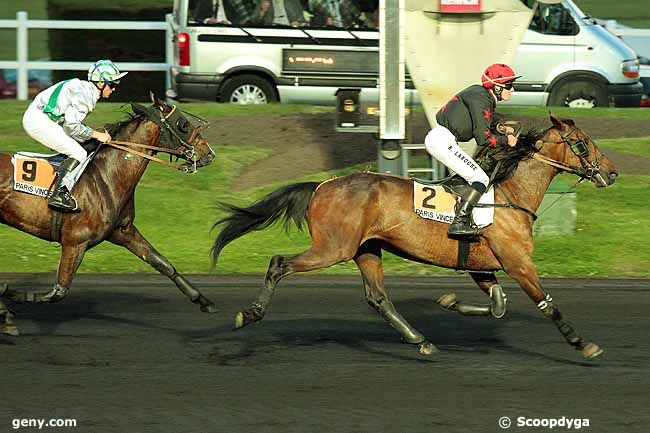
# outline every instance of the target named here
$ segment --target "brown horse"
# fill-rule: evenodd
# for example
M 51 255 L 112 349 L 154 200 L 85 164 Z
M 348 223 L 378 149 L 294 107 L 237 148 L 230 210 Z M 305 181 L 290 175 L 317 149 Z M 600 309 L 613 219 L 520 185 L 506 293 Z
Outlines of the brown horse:
M 235 324 L 236 329 L 262 319 L 278 282 L 287 275 L 328 267 L 337 263 L 354 260 L 360 269 L 368 303 L 410 343 L 419 344 L 421 353 L 429 354 L 437 350 L 396 311 L 385 290 L 381 256 L 382 249 L 412 260 L 449 268 L 457 268 L 458 241 L 447 237 L 447 226 L 439 222 L 421 218 L 413 212 L 413 181 L 405 178 L 371 173 L 358 173 L 320 183 L 312 182 L 289 185 L 273 192 L 245 209 L 225 204 L 228 215 L 214 224 L 224 224 L 213 245 L 213 261 L 215 265 L 223 248 L 231 241 L 251 231 L 265 228 L 282 217 L 287 225 L 291 219 L 299 226 L 306 218 L 312 239 L 311 248 L 301 254 L 272 257 L 266 276 L 265 285 L 251 306 L 237 314 Z M 515 280 L 547 317 L 553 320 L 567 341 L 589 359 L 603 353 L 597 345 L 585 342 L 563 318 L 558 307 L 543 290 L 532 260 L 533 245 L 532 226 L 534 216 L 552 179 L 562 171 L 573 173 L 602 187 L 614 184 L 617 173 L 612 164 L 589 137 L 570 120 L 563 120 L 551 114 L 552 126 L 544 131 L 531 131 L 520 139 L 518 147 L 486 148 L 485 159 L 502 162 L 496 180 L 494 223 L 483 230 L 476 242 L 472 244 L 465 267 L 478 285 L 491 299 L 491 305 L 477 306 L 458 302 L 453 295 L 444 296 L 437 301 L 445 307 L 467 314 L 491 314 L 498 318 L 505 314 L 505 295 L 494 274 L 498 270 L 503 270 Z
M 134 200 L 135 189 L 151 159 L 158 160 L 152 155 L 158 151 L 176 155 L 188 162 L 177 168 L 187 172 L 212 162 L 214 155 L 209 145 L 199 132 L 202 125 L 194 125 L 178 110 L 153 97 L 151 108 L 132 103 L 134 114 L 130 119 L 111 126 L 109 130 L 114 140 L 122 144 L 121 149 L 106 145 L 102 145 L 78 182 L 74 193 L 83 211 L 77 214 L 62 214 L 49 209 L 46 198 L 15 191 L 13 187 L 13 168 L 10 154 L 0 154 L 0 222 L 45 240 L 60 243 L 62 248 L 56 283 L 50 292 L 18 292 L 0 283 L 0 332 L 18 336 L 13 313 L 2 303 L 1 298 L 5 297 L 16 302 L 57 302 L 65 297 L 75 274 L 87 250 L 106 240 L 124 247 L 173 281 L 179 289 L 206 312 L 215 312 L 214 305 L 197 290 L 145 239 L 134 224 L 135 215 Z

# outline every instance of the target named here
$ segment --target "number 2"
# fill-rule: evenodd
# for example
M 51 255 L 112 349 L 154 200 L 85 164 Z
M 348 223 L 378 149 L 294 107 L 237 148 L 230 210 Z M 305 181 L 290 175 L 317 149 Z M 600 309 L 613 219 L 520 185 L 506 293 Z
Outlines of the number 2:
M 35 161 L 24 161 L 22 167 L 23 172 L 22 179 L 25 181 L 29 182 L 33 182 L 36 178 L 37 170 L 37 166 Z
M 434 198 L 436 194 L 436 190 L 433 188 L 428 187 L 424 187 L 422 190 L 425 192 L 429 192 L 430 194 L 423 200 L 422 205 L 424 208 L 435 209 L 435 205 L 431 204 L 428 202 Z

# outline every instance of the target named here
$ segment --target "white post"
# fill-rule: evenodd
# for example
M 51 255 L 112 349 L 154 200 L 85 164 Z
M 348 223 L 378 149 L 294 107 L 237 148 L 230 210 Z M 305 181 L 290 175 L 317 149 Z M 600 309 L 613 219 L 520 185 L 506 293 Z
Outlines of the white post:
M 167 26 L 165 32 L 165 63 L 167 64 L 166 75 L 166 87 L 165 91 L 167 94 L 167 90 L 171 89 L 171 74 L 170 69 L 173 64 L 174 55 L 173 30 L 173 14 L 166 14 L 165 18 Z
M 16 15 L 17 25 L 17 61 L 18 65 L 17 70 L 17 100 L 28 100 L 28 26 L 28 13 L 24 11 L 18 11 Z

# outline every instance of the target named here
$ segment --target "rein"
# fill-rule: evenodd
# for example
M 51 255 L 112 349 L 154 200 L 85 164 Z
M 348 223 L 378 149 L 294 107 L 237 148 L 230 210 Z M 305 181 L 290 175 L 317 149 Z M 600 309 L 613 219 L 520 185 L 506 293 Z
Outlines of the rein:
M 162 165 L 177 170 L 183 170 L 179 167 L 154 156 L 138 150 L 133 149 L 127 146 L 137 147 L 143 149 L 152 150 L 155 152 L 163 152 L 168 154 L 182 157 L 190 161 L 194 159 L 194 143 L 198 136 L 201 129 L 207 125 L 208 122 L 190 113 L 183 112 L 199 120 L 201 125 L 194 128 L 191 135 L 187 140 L 180 136 L 169 123 L 169 120 L 178 108 L 174 105 L 168 114 L 159 113 L 160 117 L 153 118 L 147 117 L 158 125 L 162 132 L 163 128 L 182 145 L 183 150 L 180 150 L 126 141 L 112 140 L 104 144 L 123 151 L 133 154 Z M 194 172 L 196 172 L 196 161 L 193 161 L 194 165 Z
M 593 162 L 589 162 L 586 158 L 590 154 L 587 145 L 582 138 L 578 138 L 574 143 L 569 142 L 569 137 L 575 133 L 578 128 L 575 127 L 564 134 L 560 134 L 562 140 L 548 143 L 565 143 L 579 159 L 583 167 L 577 167 L 566 164 L 560 162 L 544 156 L 538 153 L 533 153 L 532 158 L 545 164 L 558 168 L 563 171 L 576 175 L 583 179 L 592 179 L 598 172 L 602 155 L 597 156 Z M 541 140 L 537 143 L 545 144 Z
M 560 162 L 544 156 L 538 153 L 533 153 L 532 158 L 545 164 L 558 168 L 563 171 L 580 176 L 585 175 L 584 171 L 578 168 L 564 164 Z
M 159 158 L 145 153 L 131 148 L 126 146 L 134 146 L 152 150 L 161 151 L 176 155 L 182 155 L 182 153 L 159 147 L 124 141 L 111 141 L 104 144 L 133 154 L 176 170 L 180 169 L 173 164 L 167 162 Z
M 536 152 L 532 154 L 532 158 L 542 163 L 559 169 L 565 172 L 576 175 L 580 178 L 576 183 L 572 189 L 574 190 L 577 185 L 585 179 L 594 178 L 593 171 L 599 169 L 600 155 L 592 164 L 585 159 L 589 152 L 586 144 L 583 139 L 579 139 L 574 143 L 569 142 L 569 137 L 575 133 L 578 128 L 574 128 L 564 134 L 560 134 L 562 140 L 548 143 L 565 143 L 581 161 L 582 167 L 577 167 L 566 164 L 547 157 Z M 506 191 L 502 189 L 508 203 L 477 204 L 476 207 L 483 208 L 487 208 L 491 207 L 496 208 L 510 208 L 524 212 L 531 216 L 534 222 L 538 217 L 532 210 L 530 210 L 512 203 L 512 200 L 507 196 Z M 499 163 L 492 174 L 488 187 L 492 184 L 494 178 L 499 168 Z M 554 205 L 561 197 L 558 197 L 546 210 Z M 540 140 L 537 143 L 539 147 L 543 146 L 544 142 Z

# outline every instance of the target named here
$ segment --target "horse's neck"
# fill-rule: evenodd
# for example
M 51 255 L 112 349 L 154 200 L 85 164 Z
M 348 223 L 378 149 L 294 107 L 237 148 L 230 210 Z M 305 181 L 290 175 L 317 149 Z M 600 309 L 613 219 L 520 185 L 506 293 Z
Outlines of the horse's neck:
M 508 198 L 512 203 L 533 211 L 537 210 L 541 204 L 545 194 L 552 180 L 559 171 L 551 166 L 532 159 L 528 159 L 520 163 L 512 177 L 500 185 L 507 191 Z
M 103 178 L 105 183 L 109 189 L 114 190 L 118 196 L 123 196 L 134 189 L 135 185 L 139 182 L 147 167 L 149 160 L 124 150 L 114 148 L 104 145 L 105 147 L 97 156 L 95 165 L 97 170 L 97 174 Z M 114 138 L 117 140 L 133 142 L 143 144 L 151 144 L 151 136 L 148 134 L 121 134 Z M 151 151 L 146 151 L 146 153 L 151 153 Z

